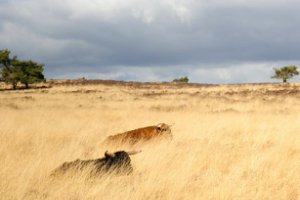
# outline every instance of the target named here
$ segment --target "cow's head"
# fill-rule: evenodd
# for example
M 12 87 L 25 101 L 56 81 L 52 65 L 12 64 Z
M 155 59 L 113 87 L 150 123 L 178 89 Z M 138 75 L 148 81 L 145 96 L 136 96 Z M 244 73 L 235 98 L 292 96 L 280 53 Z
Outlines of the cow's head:
M 130 154 L 131 155 L 133 155 L 138 153 L 142 151 L 128 151 L 130 152 L 123 151 L 119 151 L 112 153 L 106 151 L 104 155 L 105 155 L 106 163 L 110 170 L 111 170 L 118 173 L 125 173 L 129 174 L 130 173 L 133 171 L 131 164 Z
M 163 123 L 161 123 L 156 126 L 157 133 L 163 136 L 166 136 L 171 138 L 172 139 L 173 137 L 171 131 L 170 125 Z

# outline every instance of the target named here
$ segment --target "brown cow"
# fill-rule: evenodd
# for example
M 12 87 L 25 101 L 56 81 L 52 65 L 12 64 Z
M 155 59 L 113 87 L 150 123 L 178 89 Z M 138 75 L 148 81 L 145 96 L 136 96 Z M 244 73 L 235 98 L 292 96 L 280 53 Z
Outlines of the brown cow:
M 172 139 L 172 135 L 171 131 L 170 126 L 164 123 L 161 123 L 155 126 L 151 126 L 140 128 L 110 136 L 104 141 L 107 144 L 128 144 L 133 145 L 141 141 L 143 141 L 143 142 L 152 140 L 157 139 Z

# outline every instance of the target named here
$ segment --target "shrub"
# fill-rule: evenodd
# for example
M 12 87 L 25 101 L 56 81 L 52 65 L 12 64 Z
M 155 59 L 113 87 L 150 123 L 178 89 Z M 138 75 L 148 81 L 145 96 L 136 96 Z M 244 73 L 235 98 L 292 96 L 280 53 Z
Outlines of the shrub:
M 187 76 L 182 76 L 184 77 L 175 78 L 172 82 L 184 83 L 188 83 L 189 80 Z

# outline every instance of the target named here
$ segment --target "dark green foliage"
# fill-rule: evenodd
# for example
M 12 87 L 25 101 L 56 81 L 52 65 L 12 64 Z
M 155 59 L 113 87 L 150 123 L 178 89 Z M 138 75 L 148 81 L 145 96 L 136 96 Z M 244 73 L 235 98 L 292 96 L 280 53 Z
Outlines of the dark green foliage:
M 5 81 L 4 82 L 12 84 L 14 90 L 15 89 L 16 89 L 17 84 L 19 81 L 19 73 L 16 69 L 9 67 L 10 68 L 3 67 L 5 68 L 2 68 L 0 72 L 1 74 L 1 80 Z
M 88 80 L 84 77 L 82 77 L 77 79 L 80 81 L 84 81 Z
M 289 65 L 291 66 L 285 66 L 281 68 L 273 68 L 275 72 L 275 74 L 270 78 L 282 79 L 283 81 L 284 82 L 288 82 L 286 81 L 296 75 L 299 75 L 299 71 L 297 70 L 297 66 L 293 65 Z
M 43 73 L 44 64 L 39 64 L 30 60 L 28 60 L 22 61 L 18 60 L 16 56 L 12 58 L 9 57 L 10 51 L 8 50 L 0 50 L 0 74 L 1 80 L 2 80 L 7 83 L 12 84 L 13 89 L 16 89 L 17 83 L 19 82 L 25 85 L 26 88 L 29 88 L 29 84 L 40 82 L 45 80 Z
M 39 64 L 30 60 L 28 61 L 19 61 L 15 63 L 15 66 L 19 72 L 18 75 L 19 81 L 23 84 L 24 84 L 27 89 L 29 85 L 30 84 L 43 81 L 45 80 L 43 73 L 42 75 L 44 65 L 43 64 Z
M 171 82 L 184 83 L 188 83 L 189 80 L 187 76 L 182 76 L 184 77 L 176 78 Z
M 18 75 L 18 70 L 12 65 L 17 61 L 17 57 L 10 58 L 10 51 L 8 50 L 0 50 L 0 74 L 1 80 L 7 83 L 11 83 L 13 87 L 13 89 L 16 89 L 16 86 L 19 80 Z
M 3 66 L 1 67 L 9 68 L 9 67 L 11 64 L 12 63 L 17 60 L 17 57 L 15 56 L 12 58 L 9 57 L 10 53 L 10 51 L 6 49 L 4 50 L 0 50 L 0 67 Z

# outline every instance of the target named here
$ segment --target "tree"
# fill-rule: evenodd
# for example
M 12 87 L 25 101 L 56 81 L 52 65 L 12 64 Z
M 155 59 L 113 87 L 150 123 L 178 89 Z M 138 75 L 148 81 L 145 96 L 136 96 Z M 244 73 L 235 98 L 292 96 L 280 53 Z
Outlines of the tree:
M 10 58 L 10 51 L 8 50 L 0 50 L 0 67 L 2 67 L 0 70 L 1 80 L 2 80 L 7 83 L 11 83 L 13 87 L 13 89 L 16 89 L 16 86 L 19 80 L 18 79 L 18 74 L 17 70 L 13 67 L 13 64 L 17 61 L 17 57 L 15 56 L 12 58 Z
M 187 76 L 182 76 L 184 77 L 176 78 L 171 82 L 184 83 L 188 83 L 189 80 Z
M 42 64 L 37 63 L 30 60 L 24 60 L 22 61 L 18 60 L 16 56 L 12 58 L 10 58 L 10 51 L 8 50 L 0 50 L 0 68 L 1 66 L 0 72 L 1 80 L 6 81 L 4 82 L 12 84 L 13 89 L 16 89 L 17 83 L 19 82 L 25 85 L 25 88 L 29 88 L 29 84 L 40 82 L 45 80 L 43 73 L 43 71 L 44 65 Z
M 288 65 L 290 66 L 285 66 L 281 68 L 273 68 L 275 72 L 275 74 L 270 78 L 281 79 L 284 81 L 282 82 L 288 82 L 286 81 L 296 75 L 299 75 L 299 71 L 297 70 L 297 66 L 293 65 Z
M 26 61 L 17 61 L 15 64 L 16 69 L 17 67 L 17 71 L 19 71 L 18 76 L 20 82 L 25 85 L 25 88 L 29 88 L 29 84 L 35 83 L 37 82 L 41 82 L 45 80 L 43 73 L 42 74 L 44 65 L 43 64 L 39 64 L 30 60 Z

